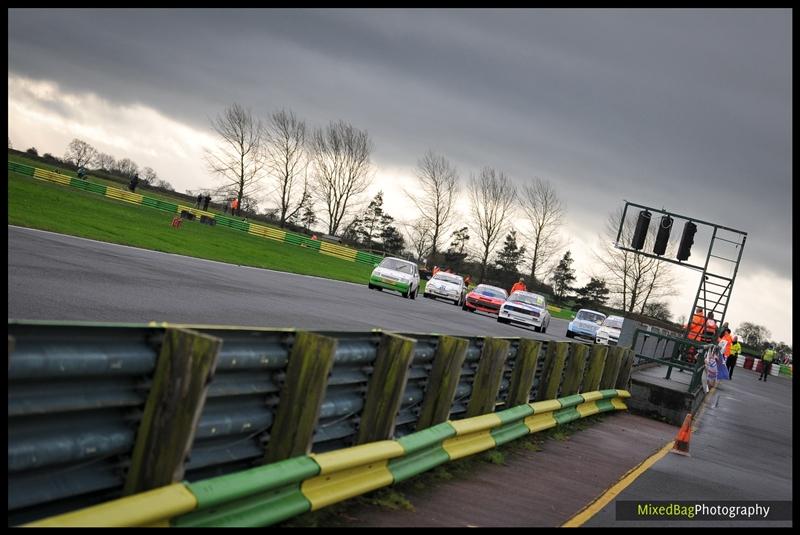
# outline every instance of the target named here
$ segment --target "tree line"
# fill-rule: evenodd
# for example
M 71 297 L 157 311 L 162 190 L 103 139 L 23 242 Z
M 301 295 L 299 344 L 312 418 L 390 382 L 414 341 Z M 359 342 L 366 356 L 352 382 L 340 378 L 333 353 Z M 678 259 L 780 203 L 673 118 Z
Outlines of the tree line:
M 167 181 L 159 178 L 155 170 L 148 166 L 140 168 L 138 164 L 129 158 L 117 159 L 113 156 L 99 151 L 87 142 L 75 137 L 68 145 L 62 159 L 50 153 L 44 153 L 41 158 L 55 165 L 65 165 L 78 169 L 82 168 L 94 171 L 102 171 L 108 174 L 124 179 L 128 179 L 135 174 L 139 174 L 140 184 L 157 188 L 174 191 L 172 185 Z M 38 151 L 35 147 L 30 147 L 24 153 L 34 157 L 40 157 Z M 12 148 L 10 138 L 9 139 L 9 148 Z

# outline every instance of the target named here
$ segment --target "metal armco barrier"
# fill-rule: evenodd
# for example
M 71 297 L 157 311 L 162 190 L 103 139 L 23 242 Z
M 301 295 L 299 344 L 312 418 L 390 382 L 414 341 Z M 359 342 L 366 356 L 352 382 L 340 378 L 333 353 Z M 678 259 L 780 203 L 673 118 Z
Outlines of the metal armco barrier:
M 18 525 L 127 496 L 147 498 L 146 492 L 186 481 L 189 485 L 310 455 L 312 459 L 363 445 L 398 440 L 400 444 L 423 444 L 442 429 L 462 430 L 460 422 L 494 422 L 481 432 L 480 444 L 499 443 L 522 432 L 519 421 L 506 430 L 506 418 L 523 413 L 540 423 L 541 406 L 529 402 L 551 403 L 557 423 L 585 415 L 572 406 L 601 400 L 581 398 L 579 393 L 626 389 L 634 354 L 624 348 L 518 338 L 468 337 L 375 331 L 363 332 L 312 332 L 282 329 L 160 324 L 104 324 L 24 321 L 9 321 L 8 525 Z M 458 454 L 436 445 L 434 458 L 457 458 Z M 175 511 L 186 509 L 185 494 L 170 492 L 178 501 Z
M 563 398 L 520 405 L 503 411 L 440 424 L 397 440 L 384 440 L 326 453 L 296 457 L 237 473 L 192 483 L 175 484 L 111 502 L 34 522 L 30 526 L 98 526 L 255 527 L 271 525 L 308 511 L 314 511 L 339 502 L 407 479 L 447 462 L 488 450 L 520 437 L 595 414 L 628 408 L 622 400 L 631 395 L 625 390 L 611 389 L 567 396 Z
M 302 247 L 344 260 L 372 265 L 381 261 L 384 257 L 336 244 L 311 239 L 303 235 L 244 221 L 240 218 L 230 217 L 201 210 L 188 206 L 174 203 L 109 186 L 94 183 L 68 175 L 62 174 L 9 161 L 8 170 L 37 179 L 94 193 L 113 199 L 165 211 L 173 214 L 192 213 L 198 221 L 202 219 L 211 223 L 246 232 L 252 235 L 288 244 Z

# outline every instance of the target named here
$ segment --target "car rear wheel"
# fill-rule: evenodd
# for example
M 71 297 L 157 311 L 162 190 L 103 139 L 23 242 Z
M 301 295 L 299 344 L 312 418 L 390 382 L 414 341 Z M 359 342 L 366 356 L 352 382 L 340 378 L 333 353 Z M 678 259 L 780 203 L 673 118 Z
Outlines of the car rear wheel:
M 573 332 L 568 330 L 566 333 L 566 337 L 568 338 L 572 338 L 574 337 L 574 333 Z
M 543 333 L 547 333 L 546 332 L 548 325 L 543 325 L 541 332 Z
M 410 293 L 410 297 L 413 301 L 415 299 L 417 295 L 418 289 L 416 289 L 412 292 L 414 293 Z

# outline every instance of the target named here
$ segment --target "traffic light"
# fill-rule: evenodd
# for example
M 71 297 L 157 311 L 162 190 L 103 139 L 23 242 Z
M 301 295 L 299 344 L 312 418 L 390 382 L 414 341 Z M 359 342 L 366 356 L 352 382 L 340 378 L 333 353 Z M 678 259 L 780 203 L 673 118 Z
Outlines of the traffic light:
M 646 210 L 642 210 L 639 214 L 633 237 L 631 247 L 636 250 L 641 250 L 644 245 L 651 217 L 651 213 Z
M 697 225 L 690 221 L 687 221 L 684 228 L 677 256 L 679 261 L 684 261 L 688 259 L 690 255 L 690 249 L 694 242 L 694 236 L 697 230 Z
M 660 256 L 665 254 L 673 222 L 672 218 L 668 215 L 664 215 L 661 219 L 653 251 L 656 255 Z

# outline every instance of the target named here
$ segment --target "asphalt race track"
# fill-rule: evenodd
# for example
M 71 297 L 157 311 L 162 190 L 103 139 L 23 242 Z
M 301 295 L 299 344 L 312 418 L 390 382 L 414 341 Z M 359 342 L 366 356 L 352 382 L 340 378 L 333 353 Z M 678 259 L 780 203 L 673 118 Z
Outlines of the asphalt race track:
M 30 229 L 8 226 L 8 319 L 65 320 L 144 323 L 149 321 L 333 330 L 361 331 L 376 328 L 394 331 L 480 336 L 516 336 L 565 341 L 568 321 L 552 318 L 547 334 L 536 333 L 532 328 L 497 323 L 494 316 L 465 312 L 449 302 L 425 299 L 420 294 L 416 300 L 405 299 L 396 292 L 368 290 L 365 280 L 363 285 L 228 264 L 112 244 Z

